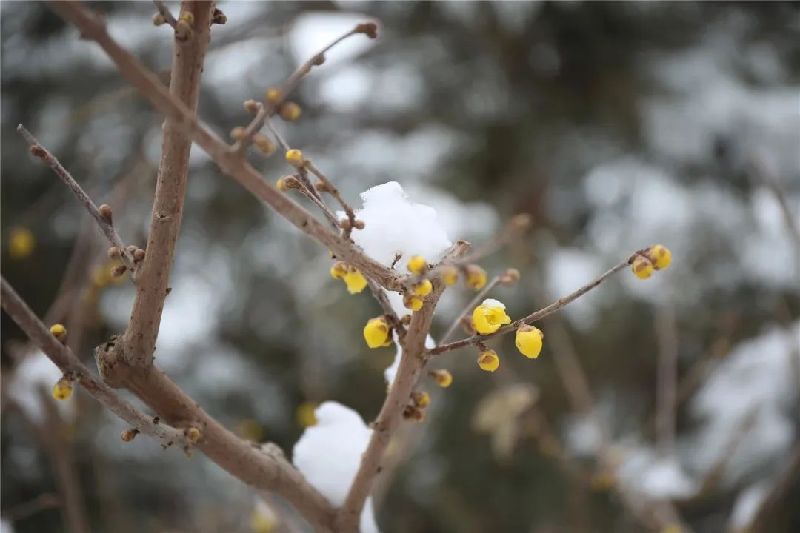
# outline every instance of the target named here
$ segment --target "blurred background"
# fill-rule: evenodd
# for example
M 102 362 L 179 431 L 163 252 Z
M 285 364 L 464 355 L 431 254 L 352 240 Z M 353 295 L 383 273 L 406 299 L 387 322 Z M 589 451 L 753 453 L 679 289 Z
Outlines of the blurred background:
M 423 381 L 433 400 L 424 423 L 405 425 L 393 446 L 374 498 L 378 522 L 384 532 L 646 531 L 663 528 L 677 510 L 685 526 L 696 531 L 800 531 L 800 220 L 800 5 L 795 3 L 407 2 L 218 2 L 229 22 L 212 28 L 199 114 L 220 136 L 249 119 L 241 104 L 279 83 L 323 45 L 365 18 L 380 20 L 380 39 L 352 38 L 330 53 L 293 96 L 304 110 L 298 122 L 277 124 L 291 143 L 307 152 L 358 208 L 360 191 L 396 179 L 416 201 L 436 207 L 451 239 L 490 242 L 513 214 L 532 216 L 531 231 L 482 263 L 491 276 L 513 266 L 522 272 L 519 284 L 494 291 L 516 318 L 582 285 L 635 250 L 660 241 L 673 251 L 673 267 L 644 282 L 625 271 L 542 324 L 546 346 L 538 361 L 519 357 L 510 338 L 494 344 L 504 362 L 494 375 L 480 371 L 470 350 L 449 353 L 437 363 L 455 376 L 448 390 Z M 217 418 L 247 439 L 275 441 L 289 453 L 319 401 L 337 400 L 373 420 L 387 391 L 382 372 L 393 360 L 394 349 L 367 350 L 360 333 L 365 320 L 381 312 L 367 292 L 351 297 L 328 275 L 329 253 L 275 216 L 194 149 L 182 229 L 155 361 Z M 122 80 L 101 52 L 39 3 L 2 3 L 2 271 L 11 284 L 47 322 L 65 321 L 74 350 L 90 364 L 94 346 L 125 328 L 135 292 L 129 280 L 111 280 L 105 242 L 83 209 L 47 168 L 32 159 L 14 128 L 22 122 L 56 155 L 98 202 L 111 203 L 122 240 L 144 246 L 160 149 L 161 118 Z M 199 454 L 189 458 L 144 437 L 122 444 L 123 424 L 80 390 L 66 406 L 41 395 L 60 375 L 2 314 L 2 532 L 132 532 L 303 531 L 281 500 L 258 504 L 254 493 Z M 167 75 L 171 59 L 171 31 L 151 24 L 152 3 L 92 3 L 106 15 L 110 32 L 151 68 Z M 472 295 L 461 285 L 443 298 L 432 333 L 441 334 Z M 280 157 L 251 157 L 270 182 L 288 171 Z

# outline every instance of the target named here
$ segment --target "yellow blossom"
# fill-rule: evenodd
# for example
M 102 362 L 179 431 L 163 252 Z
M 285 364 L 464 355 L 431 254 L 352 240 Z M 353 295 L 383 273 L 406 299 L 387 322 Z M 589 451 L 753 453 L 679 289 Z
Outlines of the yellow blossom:
M 67 331 L 64 325 L 59 323 L 55 323 L 50 328 L 50 333 L 59 340 L 63 341 L 66 337 Z
M 22 227 L 15 228 L 12 228 L 9 234 L 9 252 L 11 259 L 22 259 L 31 255 L 35 247 L 35 238 L 33 234 L 29 229 Z
M 279 88 L 275 87 L 270 87 L 265 93 L 265 99 L 267 103 L 271 104 L 275 104 L 279 102 L 283 96 L 282 92 Z
M 484 269 L 477 265 L 468 265 L 465 269 L 466 277 L 466 282 L 468 286 L 475 290 L 479 290 L 485 286 L 487 282 L 487 274 Z
M 389 346 L 391 343 L 391 329 L 388 323 L 384 317 L 378 317 L 368 320 L 363 329 L 363 335 L 366 342 L 369 347 L 374 349 L 380 347 Z
M 423 301 L 422 297 L 410 294 L 406 294 L 403 301 L 405 307 L 413 311 L 419 311 L 423 305 Z
M 349 268 L 347 273 L 343 276 L 343 280 L 347 287 L 348 293 L 353 294 L 359 293 L 367 286 L 367 280 L 359 271 L 353 268 Z
M 430 404 L 430 397 L 428 393 L 423 391 L 424 392 L 412 392 L 412 400 L 416 406 L 416 407 L 424 409 L 426 407 Z
M 195 427 L 190 427 L 186 430 L 185 434 L 189 441 L 193 443 L 197 443 L 200 439 L 202 435 L 200 430 Z
M 407 264 L 407 268 L 409 272 L 419 275 L 423 274 L 427 268 L 427 261 L 423 256 L 419 255 L 415 255 L 410 258 Z
M 455 266 L 447 265 L 441 268 L 441 273 L 442 279 L 446 286 L 451 286 L 458 282 L 458 270 Z
M 652 274 L 654 270 L 653 263 L 647 258 L 641 255 L 637 255 L 633 262 L 631 267 L 634 274 L 640 279 L 648 279 Z
M 302 112 L 301 107 L 297 103 L 293 102 L 285 102 L 280 108 L 280 115 L 283 120 L 288 121 L 294 121 L 298 120 Z
M 285 152 L 285 157 L 286 161 L 293 166 L 298 167 L 302 167 L 304 163 L 304 160 L 302 151 L 298 149 L 291 149 Z
M 508 324 L 512 321 L 505 311 L 505 306 L 499 301 L 492 299 L 486 299 L 483 303 L 479 305 L 473 310 L 472 319 L 472 324 L 474 328 L 479 334 L 484 335 L 490 334 L 495 332 L 503 325 Z
M 522 354 L 529 358 L 537 358 L 541 352 L 544 335 L 537 327 L 524 324 L 516 330 L 515 343 L 517 348 Z
M 426 296 L 432 292 L 433 288 L 432 281 L 426 279 L 413 286 L 413 291 L 414 295 L 419 296 Z
M 647 254 L 654 265 L 656 269 L 666 269 L 671 263 L 671 251 L 661 244 L 657 244 L 650 247 Z
M 497 354 L 494 350 L 487 350 L 480 353 L 478 360 L 478 364 L 481 369 L 488 372 L 492 372 L 496 371 L 500 364 L 499 358 Z
M 57 400 L 66 400 L 70 398 L 73 391 L 73 387 L 70 381 L 62 377 L 53 387 L 52 392 L 53 397 Z
M 348 270 L 346 263 L 338 261 L 331 266 L 330 271 L 330 275 L 335 279 L 343 279 L 346 274 L 347 274 Z
M 453 378 L 452 374 L 448 370 L 444 369 L 440 369 L 429 372 L 434 379 L 436 381 L 437 385 L 443 388 L 447 388 L 452 384 Z

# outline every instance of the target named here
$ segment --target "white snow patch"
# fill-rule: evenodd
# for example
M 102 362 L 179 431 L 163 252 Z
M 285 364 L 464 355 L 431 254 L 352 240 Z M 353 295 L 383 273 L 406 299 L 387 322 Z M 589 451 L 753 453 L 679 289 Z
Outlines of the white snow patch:
M 736 531 L 746 531 L 752 522 L 758 510 L 769 493 L 770 485 L 768 481 L 760 481 L 743 490 L 736 499 L 730 519 L 730 526 L 729 530 Z
M 697 485 L 686 473 L 674 457 L 659 457 L 649 449 L 640 448 L 627 451 L 625 460 L 619 470 L 619 477 L 622 483 L 633 491 L 643 493 L 649 498 L 658 499 L 684 498 L 692 496 L 698 489 Z
M 357 412 L 337 402 L 328 401 L 321 404 L 315 411 L 317 424 L 307 428 L 293 449 L 293 462 L 306 479 L 326 497 L 334 507 L 340 507 L 344 502 L 372 433 Z M 374 521 L 371 498 L 366 503 L 361 516 L 361 531 L 366 533 L 379 531 Z

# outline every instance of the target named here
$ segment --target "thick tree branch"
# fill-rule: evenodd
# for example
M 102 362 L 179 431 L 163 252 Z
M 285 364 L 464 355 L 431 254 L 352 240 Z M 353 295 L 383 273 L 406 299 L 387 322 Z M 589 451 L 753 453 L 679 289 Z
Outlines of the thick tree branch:
M 136 295 L 129 324 L 123 339 L 124 357 L 134 365 L 151 366 L 169 280 L 178 234 L 180 229 L 188 171 L 188 163 L 191 145 L 191 139 L 178 120 L 168 115 L 163 126 L 162 150 L 145 256 L 140 266 Z M 169 96 L 185 105 L 187 110 L 194 116 L 198 102 L 200 82 L 204 59 L 209 40 L 209 27 L 214 3 L 184 1 L 181 7 L 182 12 L 192 13 L 194 22 L 191 36 L 185 40 L 175 39 L 174 51 L 169 90 Z

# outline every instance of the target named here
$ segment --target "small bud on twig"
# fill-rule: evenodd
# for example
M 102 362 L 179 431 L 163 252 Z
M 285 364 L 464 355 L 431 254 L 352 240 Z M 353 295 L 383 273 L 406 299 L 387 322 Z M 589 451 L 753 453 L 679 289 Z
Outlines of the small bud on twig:
M 506 286 L 514 284 L 519 281 L 520 277 L 520 271 L 514 268 L 508 268 L 499 278 L 499 283 Z
M 361 23 L 357 25 L 354 31 L 357 33 L 361 33 L 365 34 L 369 38 L 373 39 L 377 38 L 377 25 L 372 22 L 367 23 Z
M 111 207 L 107 204 L 102 204 L 97 208 L 102 218 L 109 224 L 113 224 L 113 211 Z
M 215 8 L 212 15 L 212 23 L 222 25 L 226 24 L 227 20 L 227 16 L 219 8 Z
M 142 248 L 137 248 L 133 253 L 133 257 L 135 262 L 139 262 L 143 260 L 145 257 L 145 252 Z
M 35 156 L 41 159 L 45 159 L 46 157 L 46 152 L 44 148 L 37 144 L 35 144 L 30 146 L 30 153 Z
M 233 128 L 230 132 L 230 136 L 232 140 L 238 141 L 242 140 L 245 136 L 246 132 L 245 128 L 241 127 L 242 126 L 238 126 Z
M 268 156 L 274 153 L 276 149 L 275 144 L 264 134 L 259 133 L 253 136 L 253 142 L 261 152 Z
M 65 340 L 67 335 L 67 331 L 64 325 L 60 323 L 55 323 L 50 328 L 50 333 L 57 339 L 63 343 Z
M 127 442 L 131 441 L 139 434 L 139 430 L 134 428 L 130 428 L 122 431 L 120 436 L 122 441 Z
M 116 259 L 120 258 L 121 254 L 121 252 L 119 248 L 115 246 L 113 246 L 108 249 L 107 254 L 109 259 Z
M 297 103 L 290 101 L 283 103 L 280 107 L 279 113 L 282 119 L 286 121 L 297 121 L 302 113 L 302 109 Z
M 123 264 L 121 264 L 116 266 L 111 269 L 111 276 L 114 278 L 118 278 L 122 276 L 126 271 L 127 270 L 127 266 Z
M 244 108 L 247 112 L 254 113 L 258 112 L 259 107 L 259 103 L 256 100 L 250 99 L 246 101 L 245 101 L 243 105 Z
M 161 26 L 166 23 L 166 20 L 164 16 L 160 13 L 155 13 L 152 18 L 152 22 L 155 27 Z

